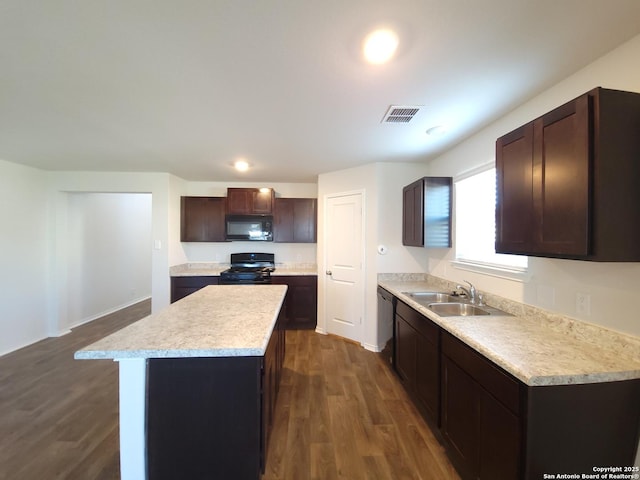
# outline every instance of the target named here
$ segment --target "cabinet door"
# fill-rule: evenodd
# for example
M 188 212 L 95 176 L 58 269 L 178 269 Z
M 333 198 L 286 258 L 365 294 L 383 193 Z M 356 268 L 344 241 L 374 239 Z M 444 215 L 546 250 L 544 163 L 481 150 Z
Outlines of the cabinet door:
M 253 189 L 251 196 L 251 214 L 272 214 L 274 206 L 274 193 L 273 189 L 269 188 L 267 189 Z
M 317 213 L 316 212 L 317 200 L 313 198 L 280 198 L 275 199 L 274 214 L 274 242 L 302 243 L 316 243 L 316 238 Z
M 421 179 L 403 188 L 403 220 L 402 243 L 406 246 L 424 246 L 424 230 L 423 226 L 424 216 L 424 204 L 423 181 Z
M 438 424 L 439 420 L 440 369 L 439 354 L 438 346 L 422 335 L 418 334 L 417 338 L 416 353 L 416 391 L 418 398 L 432 419 Z
M 528 124 L 496 140 L 496 147 L 496 253 L 530 253 L 532 246 L 532 223 L 534 218 L 532 198 L 533 180 L 533 124 Z
M 493 363 L 451 335 L 442 334 L 442 413 L 441 430 L 453 462 L 462 473 L 461 477 L 496 480 L 507 480 L 521 478 L 521 463 L 523 445 L 521 435 L 521 384 L 508 375 Z
M 227 213 L 244 215 L 251 214 L 255 214 L 260 215 L 273 213 L 274 191 L 270 188 L 265 190 L 254 188 L 227 188 Z
M 254 189 L 242 188 L 227 188 L 227 213 L 232 214 L 251 214 L 252 212 L 253 193 Z
M 279 198 L 275 200 L 274 217 L 273 242 L 285 242 L 290 243 L 294 241 L 294 199 L 290 198 Z
M 301 276 L 292 278 L 292 290 L 293 290 L 289 306 L 289 327 L 297 329 L 315 329 L 317 321 L 317 276 Z
M 591 163 L 590 127 L 591 117 L 590 96 L 583 95 L 528 124 L 498 139 L 496 145 L 497 200 L 496 217 L 496 253 L 507 253 L 575 257 L 585 257 L 590 253 Z
M 294 200 L 294 211 L 293 238 L 296 243 L 316 243 L 317 209 L 317 199 L 313 198 L 299 198 Z
M 590 152 L 589 135 L 590 129 L 589 96 L 585 95 L 558 108 L 538 119 L 534 123 L 533 160 L 533 205 L 535 216 L 534 224 L 536 229 L 534 252 L 540 252 L 548 254 L 586 256 L 589 252 L 590 215 Z
M 288 288 L 283 307 L 284 324 L 284 328 L 289 329 L 315 329 L 317 322 L 317 276 L 312 275 L 308 276 L 271 276 L 272 284 L 283 284 L 288 286 Z
M 487 392 L 481 391 L 480 408 L 480 452 L 479 479 L 508 480 L 520 478 L 520 462 L 519 464 L 521 442 L 519 418 Z
M 478 478 L 477 474 L 480 461 L 479 457 L 480 453 L 479 442 L 480 402 L 479 391 L 473 379 L 446 356 L 442 357 L 442 408 L 441 431 L 455 465 L 463 473 L 462 478 L 469 477 Z
M 401 378 L 411 386 L 415 385 L 416 376 L 417 348 L 417 332 L 400 316 L 396 314 L 395 331 L 395 336 L 396 348 L 395 352 L 396 364 L 396 369 Z
M 225 215 L 226 199 L 223 197 L 181 197 L 181 242 L 220 242 L 225 241 Z

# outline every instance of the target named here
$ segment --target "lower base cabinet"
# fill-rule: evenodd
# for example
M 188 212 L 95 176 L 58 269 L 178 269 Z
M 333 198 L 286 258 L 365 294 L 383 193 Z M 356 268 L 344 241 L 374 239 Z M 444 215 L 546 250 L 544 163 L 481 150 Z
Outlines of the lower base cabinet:
M 219 285 L 219 276 L 179 276 L 177 277 L 171 277 L 171 286 L 170 301 L 173 303 L 187 296 L 208 285 Z
M 282 276 L 275 275 L 271 277 L 272 284 L 288 285 L 288 288 L 283 308 L 285 328 L 290 330 L 301 329 L 315 329 L 317 324 L 317 275 L 300 275 L 294 276 L 280 275 Z
M 521 478 L 521 420 L 518 415 L 520 404 L 520 387 L 517 382 L 448 334 L 443 333 L 442 346 L 442 415 L 441 432 L 453 463 L 460 472 L 463 478 L 476 478 L 502 480 L 510 480 Z M 487 385 L 502 398 L 497 398 L 483 387 Z M 508 407 L 502 400 L 509 402 Z
M 439 327 L 430 320 L 400 301 L 396 305 L 395 328 L 395 355 L 396 369 L 409 393 L 413 396 L 424 415 L 437 426 L 439 422 L 440 361 L 439 356 Z
M 398 300 L 394 328 L 394 366 L 406 389 L 427 421 L 439 425 L 437 434 L 462 479 L 500 480 L 540 480 L 545 474 L 592 475 L 594 467 L 611 466 L 633 466 L 640 433 L 640 379 L 600 383 L 539 386 L 528 386 L 403 302 Z
M 288 289 L 282 309 L 283 315 L 283 324 L 285 329 L 315 329 L 317 324 L 317 275 L 280 276 L 274 275 L 270 277 L 273 284 L 287 285 Z M 220 276 L 177 276 L 171 278 L 171 304 L 208 285 L 218 285 Z
M 284 357 L 284 332 L 279 322 L 271 335 L 264 357 L 229 357 L 148 359 L 147 409 L 147 467 L 149 480 L 211 479 L 259 480 L 264 471 L 266 455 Z

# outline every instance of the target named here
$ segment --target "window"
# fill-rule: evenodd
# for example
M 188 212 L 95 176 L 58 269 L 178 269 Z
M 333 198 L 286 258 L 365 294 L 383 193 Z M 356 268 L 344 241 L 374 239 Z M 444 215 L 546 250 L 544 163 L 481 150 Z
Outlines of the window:
M 496 195 L 496 175 L 495 168 L 491 168 L 460 179 L 455 182 L 455 222 L 456 230 L 455 239 L 456 259 L 458 263 L 493 269 L 509 271 L 516 273 L 526 271 L 528 264 L 528 257 L 516 255 L 495 254 L 495 217 Z

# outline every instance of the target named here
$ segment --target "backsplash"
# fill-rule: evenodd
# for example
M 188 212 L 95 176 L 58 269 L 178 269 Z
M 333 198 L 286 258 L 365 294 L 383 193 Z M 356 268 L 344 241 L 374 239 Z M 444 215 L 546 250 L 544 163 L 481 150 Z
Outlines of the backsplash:
M 519 317 L 524 317 L 538 322 L 555 331 L 589 343 L 605 349 L 617 352 L 624 356 L 640 362 L 640 338 L 586 322 L 529 305 L 513 301 L 497 295 L 479 290 L 482 294 L 485 303 Z M 378 281 L 428 282 L 431 288 L 442 291 L 454 291 L 457 283 L 428 274 L 420 273 L 403 273 L 399 274 L 387 273 L 378 274 Z

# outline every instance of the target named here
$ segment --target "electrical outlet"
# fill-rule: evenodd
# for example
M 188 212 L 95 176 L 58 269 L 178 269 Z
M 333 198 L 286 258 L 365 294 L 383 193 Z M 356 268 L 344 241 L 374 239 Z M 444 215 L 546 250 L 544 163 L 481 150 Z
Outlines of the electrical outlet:
M 590 301 L 591 303 L 591 298 L 590 294 L 578 292 L 576 295 L 576 313 L 580 315 L 584 315 L 589 316 L 591 313 L 591 308 Z

